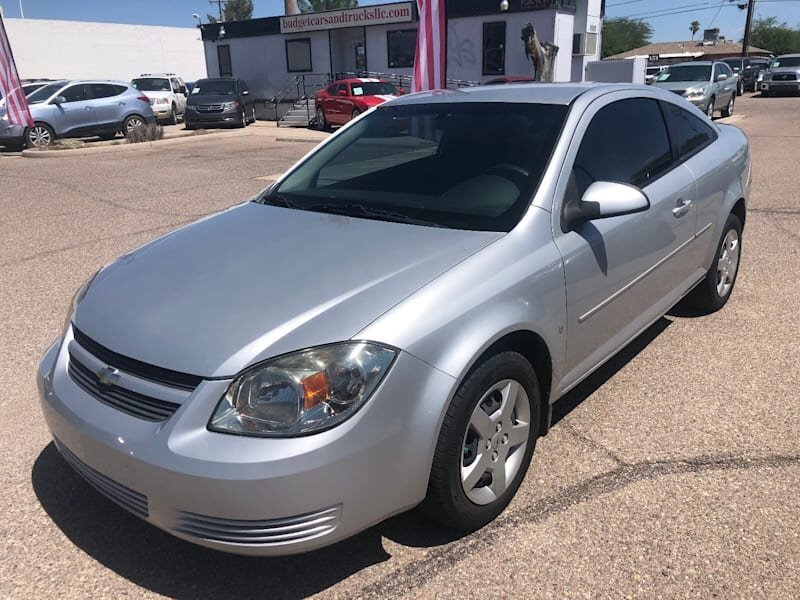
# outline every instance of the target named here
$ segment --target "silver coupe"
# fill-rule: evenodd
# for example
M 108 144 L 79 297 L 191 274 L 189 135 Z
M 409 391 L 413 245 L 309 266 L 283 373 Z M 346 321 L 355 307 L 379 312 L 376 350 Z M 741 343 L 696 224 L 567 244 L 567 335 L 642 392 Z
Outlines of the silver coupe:
M 135 515 L 185 540 L 228 552 L 263 555 L 291 554 L 329 545 L 418 504 L 432 518 L 464 531 L 479 528 L 501 513 L 522 483 L 538 437 L 548 432 L 553 404 L 681 300 L 706 313 L 719 309 L 730 299 L 738 270 L 751 171 L 748 141 L 739 129 L 714 123 L 681 96 L 650 86 L 595 84 L 523 84 L 415 94 L 389 101 L 361 115 L 319 146 L 258 197 L 158 238 L 100 269 L 75 295 L 62 336 L 44 353 L 37 375 L 44 418 L 64 459 L 95 488 Z

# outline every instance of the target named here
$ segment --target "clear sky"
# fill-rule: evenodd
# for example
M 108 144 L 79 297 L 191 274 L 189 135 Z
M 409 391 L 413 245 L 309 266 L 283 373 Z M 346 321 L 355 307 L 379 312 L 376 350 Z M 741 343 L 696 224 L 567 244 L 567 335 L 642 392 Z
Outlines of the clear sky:
M 199 13 L 205 22 L 207 13 L 216 14 L 216 6 L 205 0 L 21 0 L 25 18 L 58 19 L 193 27 L 192 13 Z M 625 16 L 647 20 L 655 30 L 654 41 L 676 41 L 690 39 L 689 24 L 694 20 L 701 22 L 701 29 L 719 27 L 722 35 L 735 40 L 742 38 L 746 13 L 735 5 L 744 4 L 743 0 L 636 0 L 607 0 L 607 17 Z M 756 0 L 756 17 L 774 16 L 794 27 L 800 26 L 800 0 Z M 255 8 L 254 16 L 259 17 L 283 14 L 283 0 L 254 0 Z M 4 9 L 6 17 L 20 17 L 20 0 L 0 0 L 0 4 Z M 361 5 L 379 4 L 387 0 L 360 0 Z

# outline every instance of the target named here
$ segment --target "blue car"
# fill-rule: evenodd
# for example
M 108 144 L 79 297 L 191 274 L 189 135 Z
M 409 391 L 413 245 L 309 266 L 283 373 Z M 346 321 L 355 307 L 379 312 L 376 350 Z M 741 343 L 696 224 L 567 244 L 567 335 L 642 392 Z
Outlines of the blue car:
M 27 99 L 34 123 L 34 127 L 25 127 L 10 123 L 4 111 L 0 116 L 0 145 L 11 146 L 45 147 L 51 145 L 57 138 L 98 136 L 111 139 L 119 130 L 125 134 L 148 123 L 155 123 L 155 118 L 148 98 L 139 91 L 126 83 L 110 81 L 76 81 L 60 80 L 43 86 L 28 95 Z

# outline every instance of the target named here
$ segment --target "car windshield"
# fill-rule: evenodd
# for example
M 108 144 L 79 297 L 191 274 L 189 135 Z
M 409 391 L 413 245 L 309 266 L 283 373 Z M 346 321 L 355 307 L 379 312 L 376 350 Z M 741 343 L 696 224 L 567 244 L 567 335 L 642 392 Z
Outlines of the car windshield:
M 234 81 L 222 80 L 203 80 L 196 82 L 191 92 L 192 95 L 202 94 L 207 95 L 236 95 L 236 84 Z
M 510 231 L 523 215 L 540 182 L 567 114 L 567 106 L 557 105 L 506 103 L 443 103 L 427 105 L 382 106 L 355 122 L 312 155 L 280 184 L 265 195 L 262 202 L 291 208 L 415 224 L 482 231 Z
M 664 82 L 705 81 L 709 81 L 711 77 L 711 66 L 707 65 L 687 65 L 685 66 L 674 66 L 665 71 L 658 76 L 657 82 Z
M 171 87 L 169 79 L 165 78 L 138 78 L 131 81 L 133 87 L 140 91 L 171 91 Z
M 47 100 L 55 93 L 65 86 L 65 82 L 59 82 L 45 85 L 27 96 L 28 105 L 39 104 Z
M 740 71 L 742 66 L 742 60 L 740 59 L 727 59 L 722 62 L 724 62 L 730 66 L 734 71 Z
M 352 96 L 366 96 L 389 95 L 398 95 L 398 91 L 393 84 L 386 82 L 360 82 L 351 84 Z
M 771 68 L 788 67 L 796 67 L 800 66 L 800 57 L 777 57 L 772 63 Z

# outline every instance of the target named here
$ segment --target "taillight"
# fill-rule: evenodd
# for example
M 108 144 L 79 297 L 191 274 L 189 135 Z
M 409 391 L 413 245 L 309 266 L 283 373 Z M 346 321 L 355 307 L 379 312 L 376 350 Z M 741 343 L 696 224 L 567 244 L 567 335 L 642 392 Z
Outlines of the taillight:
M 143 95 L 136 98 L 139 100 L 148 104 L 150 104 L 150 99 L 146 96 Z

